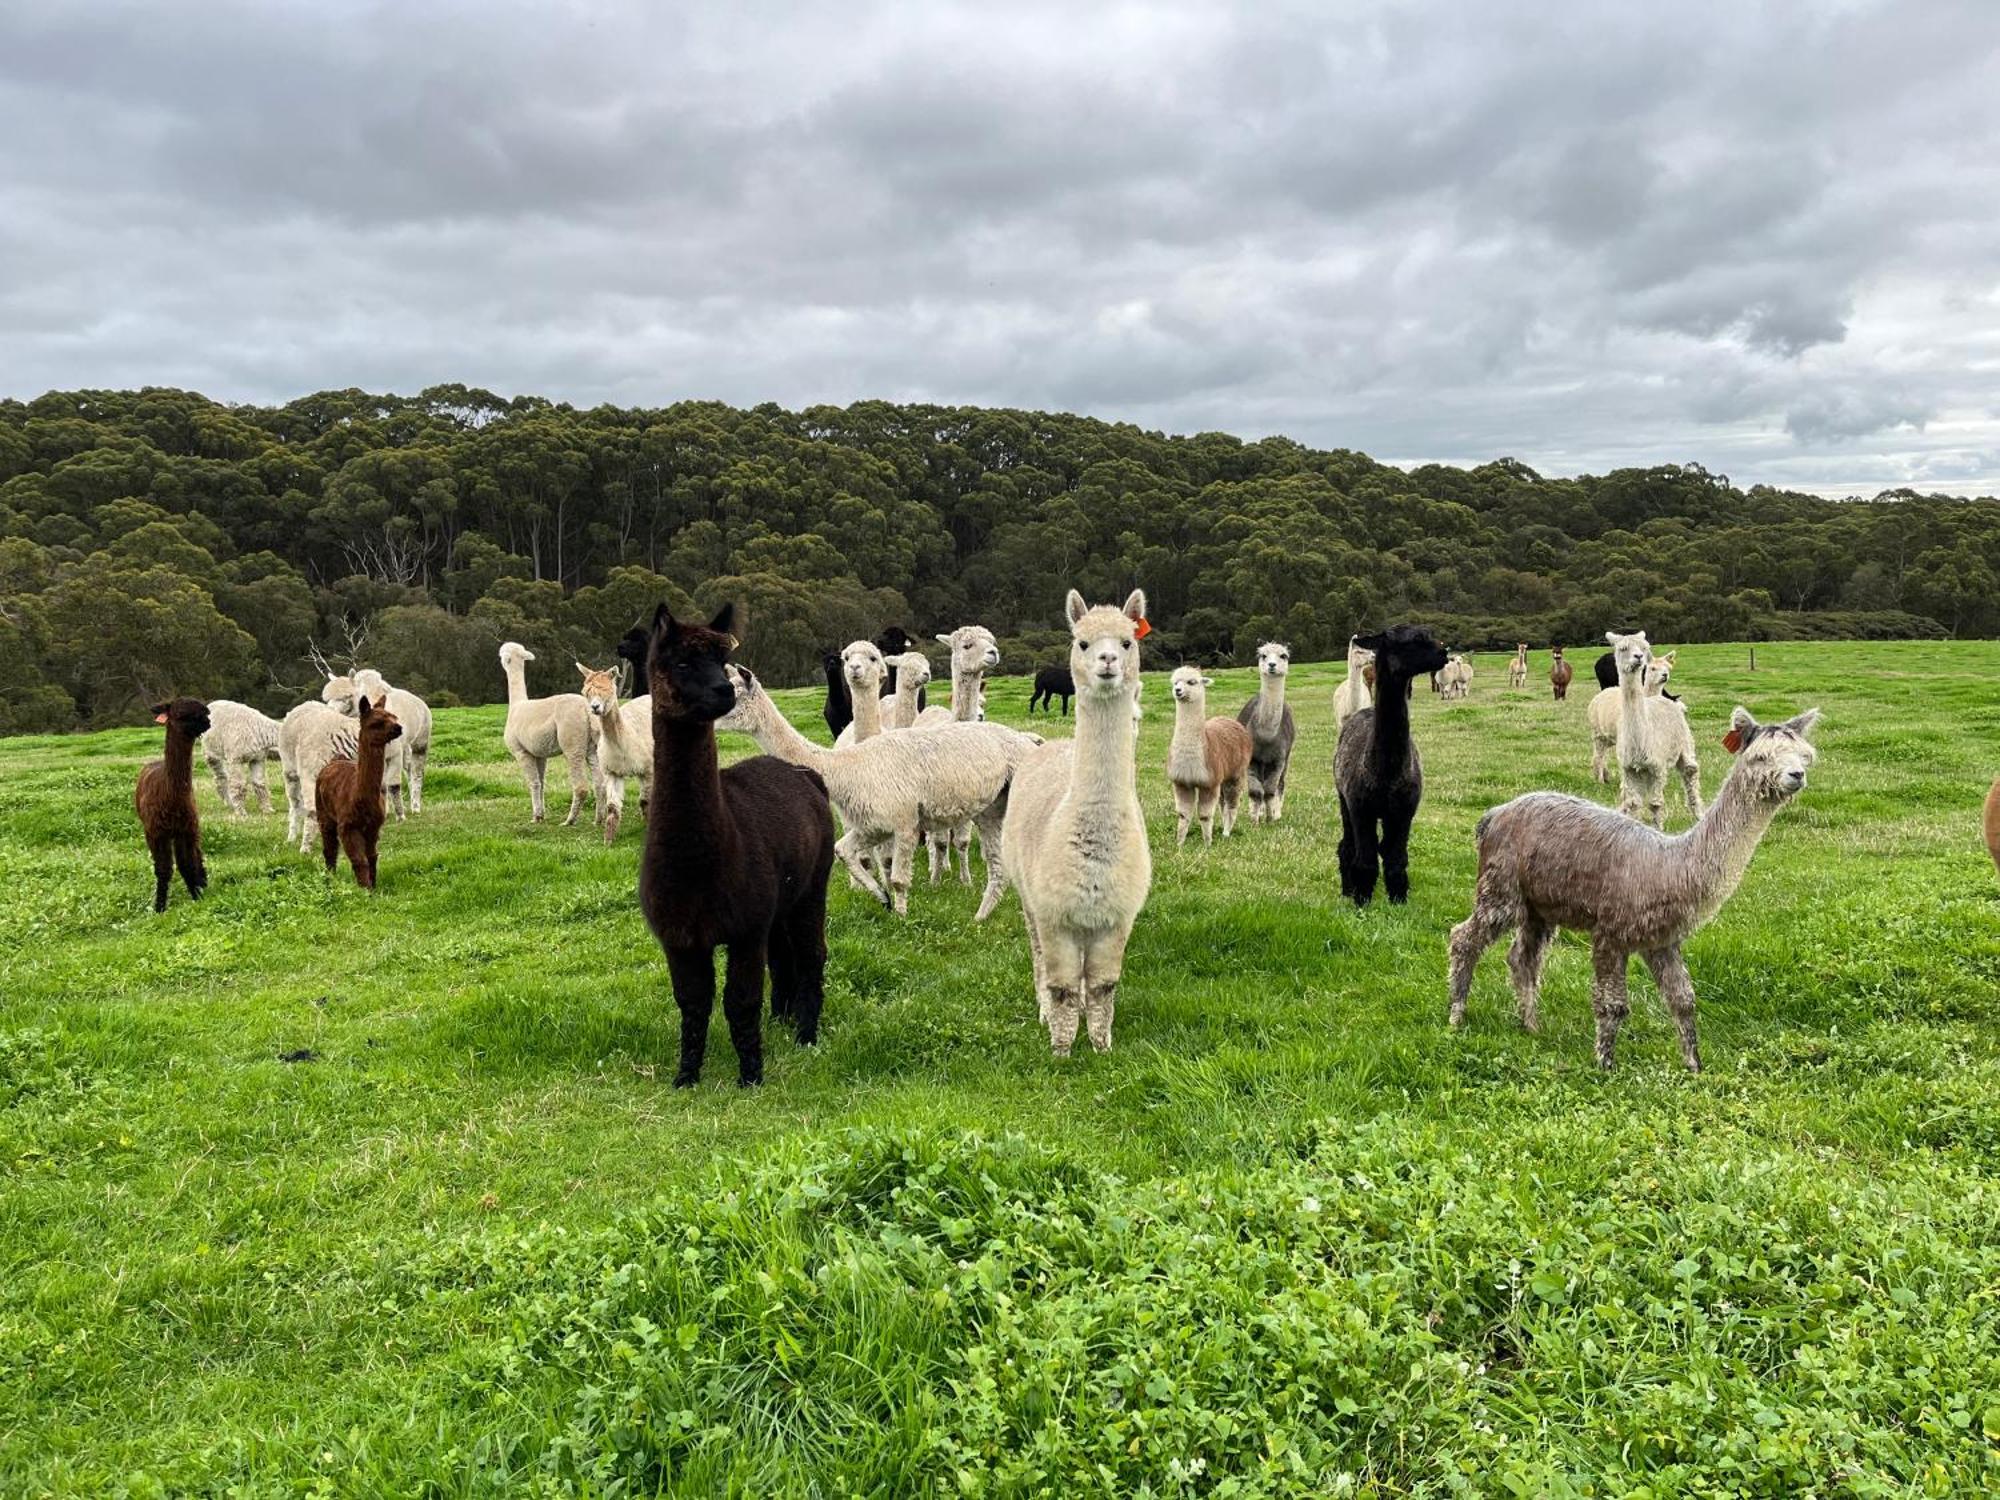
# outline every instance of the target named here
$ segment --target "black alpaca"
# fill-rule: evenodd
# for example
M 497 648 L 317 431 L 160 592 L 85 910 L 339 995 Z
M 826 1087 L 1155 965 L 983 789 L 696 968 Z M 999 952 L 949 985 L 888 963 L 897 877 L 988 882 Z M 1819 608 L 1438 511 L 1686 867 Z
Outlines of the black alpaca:
M 1054 712 L 1054 698 L 1062 698 L 1062 712 L 1066 717 L 1070 711 L 1070 700 L 1075 692 L 1073 676 L 1068 666 L 1059 664 L 1039 667 L 1034 680 L 1034 690 L 1028 709 L 1033 713 L 1039 704 Z
M 1594 665 L 1594 673 L 1600 689 L 1615 689 L 1618 685 L 1618 674 L 1615 653 L 1607 651 L 1598 658 Z
M 662 604 L 656 613 L 646 653 L 654 735 L 653 808 L 648 816 L 640 879 L 641 908 L 666 955 L 682 1028 L 676 1087 L 693 1086 L 699 1078 L 715 996 L 715 948 L 728 949 L 722 1002 L 744 1087 L 762 1082 L 761 1006 L 768 963 L 773 1016 L 790 1017 L 801 1045 L 814 1044 L 823 999 L 827 886 L 835 837 L 828 793 L 818 773 L 761 755 L 719 770 L 714 722 L 733 706 L 736 692 L 724 668 L 733 640 L 734 605 L 725 605 L 708 627 L 676 621 Z
M 823 710 L 823 716 L 831 736 L 836 738 L 853 720 L 851 697 L 846 684 L 843 662 L 839 652 L 827 651 L 822 653 L 822 664 L 827 684 L 827 696 Z
M 1410 731 L 1408 687 L 1417 676 L 1441 669 L 1448 655 L 1426 630 L 1403 624 L 1357 640 L 1357 645 L 1375 652 L 1378 685 L 1374 706 L 1354 713 L 1342 727 L 1335 759 L 1335 778 L 1343 824 L 1338 854 L 1342 893 L 1363 907 L 1372 899 L 1379 871 L 1391 902 L 1401 903 L 1408 898 L 1408 836 L 1422 796 L 1421 760 Z
M 153 706 L 154 722 L 166 726 L 164 759 L 146 764 L 136 780 L 134 803 L 154 865 L 155 879 L 154 911 L 164 913 L 176 863 L 191 899 L 199 899 L 207 883 L 192 778 L 192 744 L 211 727 L 208 708 L 201 699 L 181 697 Z

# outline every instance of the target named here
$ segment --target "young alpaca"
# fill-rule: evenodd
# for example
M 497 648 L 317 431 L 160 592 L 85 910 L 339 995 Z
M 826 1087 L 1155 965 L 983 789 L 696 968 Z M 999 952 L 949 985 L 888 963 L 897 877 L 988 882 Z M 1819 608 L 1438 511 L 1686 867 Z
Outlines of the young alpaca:
M 1075 694 L 1074 676 L 1066 665 L 1044 665 L 1036 670 L 1028 712 L 1034 713 L 1038 706 L 1053 712 L 1056 698 L 1062 699 L 1061 711 L 1065 717 L 1070 713 L 1070 700 Z
M 200 842 L 200 822 L 193 791 L 192 764 L 194 741 L 210 729 L 209 707 L 197 698 L 181 697 L 153 706 L 154 722 L 166 726 L 164 757 L 141 768 L 135 785 L 134 804 L 153 862 L 155 878 L 154 911 L 165 912 L 168 894 L 176 864 L 191 899 L 199 899 L 208 882 Z
M 1211 843 L 1218 800 L 1221 805 L 1224 838 L 1232 835 L 1238 803 L 1247 782 L 1253 745 L 1250 731 L 1235 718 L 1205 715 L 1205 693 L 1214 680 L 1204 676 L 1198 668 L 1184 665 L 1173 670 L 1170 681 L 1175 703 L 1175 724 L 1169 747 L 1166 770 L 1172 786 L 1177 816 L 1177 846 L 1185 844 L 1191 820 L 1199 819 L 1205 845 Z
M 330 674 L 322 687 L 321 696 L 324 703 L 345 718 L 350 735 L 358 733 L 357 701 L 361 693 L 356 684 L 362 674 L 354 673 L 335 676 Z M 386 752 L 384 765 L 383 796 L 393 807 L 399 822 L 405 819 L 404 779 L 407 766 L 406 746 L 398 741 Z M 302 836 L 302 852 L 310 844 L 311 820 Z M 378 684 L 379 674 L 370 674 Z M 381 697 L 373 699 L 380 705 Z
M 1679 771 L 1689 812 L 1696 820 L 1700 818 L 1699 765 L 1683 706 L 1678 701 L 1646 696 L 1645 680 L 1652 657 L 1644 632 L 1625 635 L 1609 632 L 1620 671 L 1620 713 L 1616 750 L 1621 774 L 1619 811 L 1634 817 L 1647 816 L 1656 828 L 1664 827 L 1664 788 L 1669 772 Z
M 585 787 L 593 793 L 593 823 L 599 819 L 603 797 L 601 778 L 595 762 L 588 705 L 579 693 L 561 694 L 542 699 L 529 699 L 525 682 L 525 663 L 535 659 L 533 652 L 511 640 L 499 646 L 499 657 L 507 680 L 509 705 L 504 730 L 504 743 L 521 768 L 530 794 L 533 823 L 544 822 L 546 762 L 559 753 L 567 763 L 572 799 L 564 827 L 576 823 Z
M 1601 691 L 1590 700 L 1587 713 L 1592 740 L 1592 776 L 1600 783 L 1609 783 L 1608 766 L 1614 758 L 1622 709 L 1622 696 L 1615 686 Z M 1675 653 L 1653 659 L 1645 671 L 1643 690 L 1648 697 L 1662 695 L 1673 670 Z
M 1563 647 L 1559 645 L 1552 648 L 1550 676 L 1554 700 L 1560 702 L 1566 700 L 1566 695 L 1574 674 L 1573 666 L 1565 659 Z
M 653 793 L 641 863 L 640 904 L 666 958 L 682 1028 L 675 1087 L 698 1083 L 715 995 L 715 948 L 727 948 L 722 1008 L 738 1058 L 740 1086 L 758 1085 L 763 1079 L 761 1016 L 765 969 L 770 968 L 772 1016 L 790 1018 L 801 1046 L 814 1045 L 824 995 L 826 891 L 836 843 L 827 788 L 815 772 L 761 755 L 720 770 L 714 725 L 736 702 L 726 661 L 734 646 L 734 606 L 726 603 L 707 627 L 676 621 L 663 604 L 656 611 L 647 655 L 652 713 Z
M 644 695 L 622 706 L 618 701 L 619 679 L 612 671 L 592 669 L 574 661 L 582 677 L 582 694 L 590 713 L 605 804 L 604 843 L 614 843 L 621 822 L 626 779 L 633 776 L 640 780 L 642 812 L 649 803 L 653 760 L 650 699 Z
M 1610 1069 L 1618 1030 L 1628 1011 L 1626 973 L 1631 954 L 1644 956 L 1677 1028 L 1687 1069 L 1700 1071 L 1694 989 L 1680 950 L 1685 940 L 1714 916 L 1735 890 L 1772 819 L 1804 785 L 1817 754 L 1807 738 L 1820 713 L 1815 708 L 1781 724 L 1760 725 L 1739 705 L 1724 744 L 1737 758 L 1705 817 L 1692 830 L 1669 836 L 1583 799 L 1550 792 L 1529 793 L 1488 812 L 1477 825 L 1478 870 L 1473 911 L 1450 935 L 1450 1024 L 1460 1027 L 1479 954 L 1510 928 L 1519 928 L 1508 961 L 1523 1027 L 1539 1030 L 1538 991 L 1544 959 L 1559 927 L 1592 934 L 1597 1064 Z
M 432 716 L 428 704 L 416 694 L 388 685 L 379 671 L 365 667 L 352 673 L 354 692 L 388 708 L 404 730 L 396 752 L 391 755 L 387 768 L 400 784 L 394 790 L 399 800 L 403 794 L 402 783 L 407 782 L 408 811 L 414 814 L 422 811 L 424 782 L 432 731 Z
M 1509 688 L 1525 687 L 1528 675 L 1527 642 L 1517 643 L 1516 652 L 1509 664 Z
M 1252 746 L 1248 786 L 1253 824 L 1262 820 L 1279 821 L 1282 816 L 1286 776 L 1296 734 L 1293 713 L 1285 701 L 1286 676 L 1289 670 L 1289 647 L 1278 643 L 1265 643 L 1258 647 L 1259 695 L 1240 710 L 1237 719 L 1250 731 Z
M 358 756 L 353 760 L 337 760 L 320 771 L 316 786 L 316 809 L 326 870 L 330 875 L 337 866 L 339 852 L 344 848 L 358 886 L 368 890 L 376 889 L 379 836 L 386 817 L 381 788 L 388 745 L 403 734 L 402 727 L 386 706 L 363 696 L 357 701 L 360 714 Z
M 1350 637 L 1347 652 L 1347 678 L 1337 687 L 1334 700 L 1336 736 L 1355 712 L 1373 704 L 1374 653 L 1359 646 L 1355 637 Z
M 1089 605 L 1072 589 L 1065 604 L 1074 642 L 1072 661 L 1078 690 L 1074 739 L 1049 743 L 1030 753 L 1017 771 L 1006 815 L 1001 855 L 1009 881 L 1020 895 L 1029 940 L 1039 1015 L 1048 1028 L 1054 1056 L 1069 1057 L 1081 1019 L 1087 1016 L 1089 1041 L 1100 1052 L 1110 1050 L 1116 997 L 1128 937 L 1149 893 L 1152 868 L 1136 773 L 1136 709 L 1140 682 L 1139 631 L 1145 620 L 1145 595 L 1134 589 L 1122 608 Z
M 1363 907 L 1373 898 L 1378 866 L 1391 903 L 1405 902 L 1408 892 L 1408 838 L 1422 795 L 1422 762 L 1410 732 L 1409 686 L 1417 676 L 1442 669 L 1447 655 L 1425 629 L 1401 624 L 1376 635 L 1360 638 L 1360 644 L 1375 651 L 1378 685 L 1374 707 L 1357 711 L 1341 729 L 1333 768 L 1343 824 L 1338 854 L 1342 893 Z

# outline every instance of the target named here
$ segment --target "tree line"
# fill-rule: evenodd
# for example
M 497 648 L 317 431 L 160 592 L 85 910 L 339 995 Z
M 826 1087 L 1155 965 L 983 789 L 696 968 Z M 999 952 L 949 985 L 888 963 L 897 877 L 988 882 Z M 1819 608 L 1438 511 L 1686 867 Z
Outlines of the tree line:
M 282 706 L 314 689 L 308 647 L 367 662 L 440 705 L 502 698 L 496 644 L 512 637 L 534 648 L 533 692 L 574 689 L 572 658 L 603 665 L 620 634 L 661 598 L 690 611 L 734 598 L 743 610 L 746 660 L 776 685 L 817 679 L 822 650 L 900 622 L 921 636 L 972 621 L 994 628 L 1012 671 L 1058 656 L 1064 590 L 1113 599 L 1142 583 L 1152 604 L 1156 661 L 1248 662 L 1261 639 L 1286 639 L 1300 661 L 1339 656 L 1350 633 L 1399 618 L 1423 622 L 1461 649 L 1597 642 L 1606 626 L 1643 625 L 1655 640 L 1982 636 L 2000 633 L 2000 502 L 1889 492 L 1871 501 L 1836 501 L 1763 487 L 1741 489 L 1693 464 L 1550 479 L 1513 460 L 1399 470 L 1357 452 L 1209 433 L 1176 437 L 1074 415 L 874 402 L 800 410 L 688 401 L 657 409 L 590 408 L 451 385 L 403 396 L 327 391 L 275 407 L 222 405 L 185 390 L 71 391 L 0 403 L 0 733 L 117 723 L 169 691 Z

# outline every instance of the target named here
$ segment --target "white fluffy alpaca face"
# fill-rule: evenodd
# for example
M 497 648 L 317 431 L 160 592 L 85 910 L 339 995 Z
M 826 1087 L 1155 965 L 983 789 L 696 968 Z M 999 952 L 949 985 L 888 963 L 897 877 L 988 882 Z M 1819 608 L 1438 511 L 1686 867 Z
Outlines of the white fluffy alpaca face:
M 1260 675 L 1272 677 L 1282 677 L 1288 673 L 1290 661 L 1288 646 L 1278 643 L 1264 643 L 1257 649 L 1257 664 Z
M 1139 627 L 1145 616 L 1145 597 L 1142 590 L 1133 590 L 1123 606 L 1089 606 L 1078 591 L 1070 590 L 1065 613 L 1072 629 L 1073 641 L 1070 666 L 1079 695 L 1094 699 L 1112 698 L 1136 692 L 1140 676 Z
M 1818 753 L 1808 738 L 1821 713 L 1815 708 L 1778 724 L 1760 725 L 1744 706 L 1737 706 L 1732 714 L 1731 729 L 1723 743 L 1737 758 L 1737 774 L 1747 776 L 1757 794 L 1771 800 L 1785 800 L 1804 788 Z
M 886 663 L 881 651 L 869 641 L 858 640 L 849 644 L 842 652 L 843 673 L 852 690 L 878 687 L 886 678 Z
M 1624 636 L 1614 632 L 1606 632 L 1607 642 L 1612 646 L 1620 680 L 1637 679 L 1644 685 L 1643 675 L 1652 659 L 1651 647 L 1643 631 Z
M 1205 677 L 1197 667 L 1183 666 L 1175 668 L 1169 680 L 1175 701 L 1199 704 L 1204 700 L 1206 688 L 1212 684 L 1212 679 Z
M 941 633 L 936 636 L 937 641 L 951 648 L 953 673 L 958 676 L 981 676 L 997 668 L 1000 660 L 996 637 L 984 626 L 962 626 L 949 633 Z
M 898 674 L 898 688 L 908 682 L 919 688 L 926 686 L 932 679 L 933 670 L 929 661 L 921 652 L 912 651 L 886 659 L 886 665 L 895 668 Z
M 321 700 L 343 716 L 352 716 L 356 713 L 357 690 L 350 676 L 342 675 L 330 679 L 322 686 Z

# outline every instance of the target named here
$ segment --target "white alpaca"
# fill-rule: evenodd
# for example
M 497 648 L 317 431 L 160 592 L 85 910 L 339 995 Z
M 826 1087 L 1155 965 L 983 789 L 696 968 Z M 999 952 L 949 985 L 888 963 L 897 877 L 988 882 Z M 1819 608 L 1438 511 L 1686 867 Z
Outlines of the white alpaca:
M 915 721 L 915 727 L 928 729 L 940 723 L 985 721 L 985 676 L 1000 664 L 996 637 L 985 626 L 967 625 L 934 637 L 950 649 L 952 691 L 949 709 L 934 706 L 923 711 Z M 969 823 L 935 834 L 927 840 L 927 857 L 930 882 L 934 884 L 951 869 L 954 852 L 957 856 L 961 884 L 971 884 L 970 851 L 972 827 Z
M 895 689 L 881 700 L 887 720 L 886 727 L 892 729 L 908 729 L 916 723 L 921 712 L 918 706 L 918 696 L 933 678 L 929 659 L 920 652 L 910 651 L 887 659 L 886 664 L 895 671 Z
M 202 753 L 215 779 L 219 796 L 233 815 L 245 814 L 244 783 L 246 779 L 256 796 L 260 812 L 268 814 L 274 809 L 265 777 L 265 761 L 278 758 L 280 723 L 250 706 L 231 700 L 216 700 L 208 704 L 210 727 L 201 739 Z
M 635 776 L 639 781 L 642 814 L 650 801 L 653 760 L 652 709 L 650 695 L 642 695 L 622 705 L 618 702 L 619 676 L 611 670 L 597 671 L 575 662 L 583 680 L 581 694 L 589 710 L 605 808 L 604 843 L 614 843 L 622 818 L 626 778 Z
M 1075 739 L 1046 745 L 1029 755 L 1017 771 L 1006 814 L 1001 856 L 1008 880 L 1020 896 L 1030 945 L 1039 1015 L 1048 1028 L 1054 1055 L 1068 1057 L 1083 1017 L 1094 1049 L 1110 1050 L 1117 989 L 1130 933 L 1149 892 L 1152 870 L 1144 816 L 1137 789 L 1134 713 L 1141 678 L 1137 626 L 1145 616 L 1145 595 L 1134 589 L 1122 608 L 1090 606 L 1072 589 L 1065 606 L 1074 641 L 1070 663 L 1077 691 Z
M 423 803 L 423 786 L 432 734 L 432 715 L 428 704 L 416 694 L 387 684 L 379 671 L 364 667 L 351 674 L 355 693 L 373 703 L 385 705 L 401 726 L 402 734 L 390 743 L 399 783 L 407 782 L 409 812 L 421 813 Z M 390 768 L 389 757 L 385 757 L 385 771 Z
M 1448 656 L 1445 665 L 1438 674 L 1441 696 L 1448 700 L 1462 699 L 1469 695 L 1473 674 L 1472 665 L 1466 656 L 1454 653 Z
M 386 807 L 393 807 L 399 821 L 406 818 L 403 789 L 408 753 L 400 735 L 385 746 L 382 788 Z M 358 741 L 359 724 L 357 704 L 362 694 L 357 686 L 360 674 L 333 675 L 329 669 L 326 682 L 322 685 L 321 696 L 324 703 L 349 721 Z M 301 847 L 309 852 L 310 837 Z M 370 674 L 379 683 L 379 674 Z
M 535 659 L 533 652 L 511 640 L 499 647 L 499 656 L 508 684 L 508 709 L 503 736 L 506 747 L 521 767 L 531 798 L 532 822 L 544 822 L 546 762 L 560 754 L 567 764 L 572 798 L 564 826 L 575 824 L 586 787 L 593 793 L 593 822 L 598 821 L 604 796 L 595 756 L 589 709 L 581 694 L 571 693 L 540 699 L 528 698 L 525 680 L 525 663 Z
M 1509 664 L 1509 687 L 1520 688 L 1526 685 L 1528 673 L 1527 643 L 1519 643 L 1515 653 Z
M 1679 770 L 1690 814 L 1700 819 L 1699 765 L 1682 705 L 1672 699 L 1645 696 L 1645 675 L 1652 658 L 1644 632 L 1627 635 L 1607 631 L 1618 666 L 1621 697 L 1617 749 L 1621 778 L 1619 811 L 1635 818 L 1647 818 L 1656 829 L 1664 826 L 1664 790 L 1669 773 Z
M 849 725 L 841 730 L 835 741 L 836 748 L 848 748 L 875 738 L 886 728 L 889 703 L 881 694 L 887 678 L 887 658 L 871 641 L 855 640 L 842 650 L 840 657 L 843 677 L 849 693 L 853 717 Z
M 319 831 L 316 813 L 316 784 L 320 771 L 336 759 L 358 759 L 358 721 L 339 712 L 335 706 L 322 702 L 305 702 L 290 709 L 279 725 L 278 748 L 288 805 L 287 842 L 297 845 L 300 853 L 308 853 Z
M 1592 739 L 1592 776 L 1600 783 L 1609 783 L 1609 766 L 1615 758 L 1619 726 L 1622 714 L 1622 693 L 1618 687 L 1602 690 L 1592 698 L 1586 710 Z M 1646 668 L 1643 686 L 1646 697 L 1658 697 L 1672 674 L 1676 652 L 1671 652 L 1664 656 L 1653 658 Z
M 1337 687 L 1334 700 L 1336 739 L 1342 726 L 1359 709 L 1372 706 L 1373 697 L 1364 675 L 1365 669 L 1373 663 L 1375 653 L 1357 645 L 1354 637 L 1350 637 L 1347 653 L 1348 674 L 1344 681 Z
M 747 669 L 731 664 L 737 702 L 715 727 L 750 735 L 764 752 L 819 773 L 846 828 L 835 849 L 857 885 L 901 915 L 906 914 L 913 853 L 927 831 L 968 821 L 978 824 L 989 861 L 987 886 L 974 920 L 983 920 L 998 902 L 1002 890 L 998 853 L 1001 846 L 1001 823 L 1015 766 L 1042 740 L 997 724 L 967 723 L 942 726 L 932 731 L 881 734 L 845 749 L 816 746 L 791 725 Z M 866 856 L 884 840 L 891 845 L 889 886 L 886 892 L 866 868 Z

